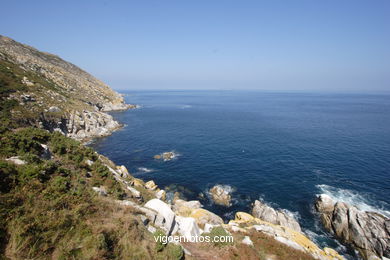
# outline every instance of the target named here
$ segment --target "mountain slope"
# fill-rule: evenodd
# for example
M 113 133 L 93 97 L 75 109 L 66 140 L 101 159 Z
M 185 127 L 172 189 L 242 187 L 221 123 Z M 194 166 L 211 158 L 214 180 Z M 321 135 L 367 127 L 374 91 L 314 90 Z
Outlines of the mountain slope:
M 125 104 L 122 96 L 94 77 L 72 64 L 63 60 L 57 56 L 39 51 L 32 47 L 17 42 L 5 36 L 0 36 L 0 81 L 3 86 L 2 97 L 17 102 L 13 107 L 11 115 L 14 121 L 22 122 L 28 125 L 33 125 L 50 130 L 58 130 L 69 136 L 80 140 L 109 134 L 120 126 L 112 117 L 104 112 L 116 110 L 123 110 L 136 107 Z

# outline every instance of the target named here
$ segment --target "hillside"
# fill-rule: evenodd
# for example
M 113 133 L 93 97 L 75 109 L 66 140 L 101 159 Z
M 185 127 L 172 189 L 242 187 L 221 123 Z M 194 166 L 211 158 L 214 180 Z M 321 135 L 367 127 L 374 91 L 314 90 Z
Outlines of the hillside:
M 32 125 L 53 131 L 58 130 L 69 136 L 80 140 L 109 134 L 121 125 L 105 112 L 116 110 L 123 110 L 136 107 L 125 104 L 122 96 L 94 77 L 72 64 L 63 60 L 57 56 L 39 51 L 29 46 L 17 42 L 4 36 L 0 36 L 0 69 L 1 73 L 0 82 L 2 86 L 0 95 L 8 100 L 7 104 L 12 106 L 11 113 L 6 117 L 22 125 Z
M 344 259 L 331 249 L 321 249 L 300 232 L 287 227 L 267 222 L 243 212 L 238 212 L 235 219 L 227 224 L 217 215 L 202 208 L 199 202 L 181 200 L 178 193 L 172 201 L 167 201 L 165 191 L 158 188 L 153 181 L 145 182 L 132 176 L 124 166 L 118 166 L 108 159 L 84 145 L 79 141 L 108 134 L 120 126 L 106 111 L 131 108 L 123 102 L 123 98 L 106 85 L 80 69 L 54 55 L 45 53 L 2 36 L 0 40 L 0 122 L 0 259 L 241 259 Z M 154 239 L 165 234 L 175 234 L 185 236 L 200 235 L 214 237 L 222 235 L 234 237 L 233 242 L 193 243 L 172 243 L 164 244 Z

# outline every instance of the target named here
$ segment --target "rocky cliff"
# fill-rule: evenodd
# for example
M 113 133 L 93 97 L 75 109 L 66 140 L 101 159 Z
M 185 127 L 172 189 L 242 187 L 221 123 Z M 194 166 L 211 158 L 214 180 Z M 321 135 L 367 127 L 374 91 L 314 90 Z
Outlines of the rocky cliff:
M 373 212 L 368 212 L 362 211 L 352 205 L 347 204 L 343 202 L 337 202 L 325 194 L 322 194 L 317 198 L 315 206 L 318 212 L 320 213 L 322 222 L 327 230 L 336 236 L 342 242 L 346 244 L 351 245 L 358 250 L 364 259 L 374 260 L 375 259 L 382 259 L 382 257 L 390 258 L 390 219 L 380 214 Z
M 6 81 L 7 76 L 17 80 L 21 86 L 12 89 L 7 98 L 15 100 L 20 104 L 14 107 L 12 115 L 16 120 L 20 118 L 28 124 L 33 124 L 51 130 L 58 130 L 71 137 L 79 139 L 108 135 L 121 125 L 105 112 L 116 110 L 124 110 L 136 106 L 124 104 L 123 96 L 113 90 L 107 85 L 81 69 L 55 55 L 39 51 L 32 47 L 17 42 L 5 36 L 0 36 L 0 60 L 2 81 Z

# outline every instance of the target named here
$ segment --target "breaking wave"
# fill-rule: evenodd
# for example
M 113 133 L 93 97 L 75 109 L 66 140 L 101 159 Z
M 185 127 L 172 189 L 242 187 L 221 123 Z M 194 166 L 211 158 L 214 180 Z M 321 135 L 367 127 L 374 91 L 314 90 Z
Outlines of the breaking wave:
M 347 203 L 347 204 L 356 206 L 359 210 L 366 211 L 376 212 L 381 214 L 387 217 L 390 217 L 390 211 L 385 209 L 384 205 L 378 205 L 378 203 L 372 200 L 367 196 L 352 190 L 346 189 L 337 188 L 327 185 L 324 184 L 315 186 L 320 190 L 320 194 L 325 194 L 331 197 L 335 201 L 339 201 Z
M 155 171 L 153 170 L 155 169 L 151 169 L 144 167 L 140 167 L 138 168 L 137 168 L 139 172 L 148 173 Z

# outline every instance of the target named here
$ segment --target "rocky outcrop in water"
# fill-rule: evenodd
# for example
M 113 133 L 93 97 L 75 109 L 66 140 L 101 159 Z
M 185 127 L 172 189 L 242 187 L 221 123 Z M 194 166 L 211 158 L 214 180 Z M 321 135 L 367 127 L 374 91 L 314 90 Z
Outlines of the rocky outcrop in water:
M 232 196 L 231 198 L 232 189 L 230 186 L 226 185 L 214 185 L 209 191 L 210 195 L 212 199 L 216 204 L 228 207 L 231 206 L 231 202 Z
M 364 259 L 380 259 L 382 256 L 390 258 L 390 219 L 378 213 L 362 211 L 352 205 L 349 205 L 343 202 L 337 202 L 327 195 L 323 194 L 318 196 L 315 205 L 316 209 L 320 214 L 322 222 L 326 229 L 336 236 L 341 242 L 352 246 L 359 251 Z
M 156 155 L 155 154 L 154 159 L 159 159 L 157 160 L 162 159 L 164 161 L 169 161 L 174 159 L 178 156 L 177 155 L 175 152 L 171 151 L 169 152 L 165 152 L 161 154 Z
M 301 228 L 299 224 L 295 219 L 295 218 L 289 215 L 288 213 L 281 210 L 276 210 L 262 202 L 258 200 L 256 200 L 253 207 L 252 211 L 252 215 L 255 217 L 260 219 L 274 224 L 283 226 L 288 227 L 296 231 L 301 232 Z

